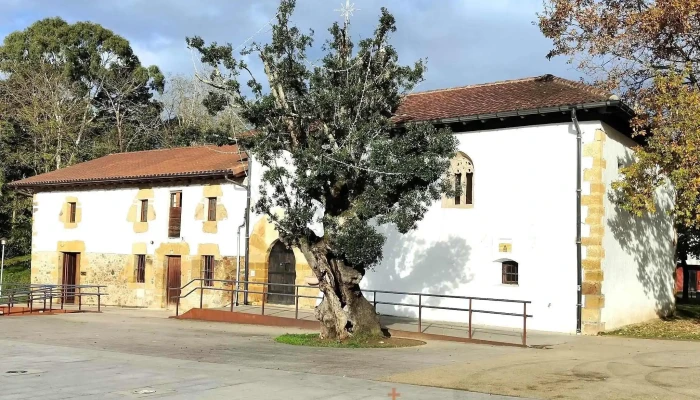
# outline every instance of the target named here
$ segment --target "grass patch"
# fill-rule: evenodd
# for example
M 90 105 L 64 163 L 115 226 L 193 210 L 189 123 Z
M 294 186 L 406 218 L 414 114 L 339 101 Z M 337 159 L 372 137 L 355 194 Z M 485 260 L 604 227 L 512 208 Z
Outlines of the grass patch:
M 275 339 L 276 342 L 291 345 L 317 347 L 336 348 L 393 348 L 419 346 L 425 344 L 425 342 L 409 339 L 400 338 L 364 337 L 352 337 L 346 341 L 326 340 L 319 339 L 319 334 L 286 334 L 280 336 Z
M 2 293 L 4 297 L 11 294 L 16 290 L 25 290 L 27 286 L 31 281 L 30 256 L 22 256 L 5 260 L 3 274 L 3 289 Z M 26 296 L 18 296 L 14 297 L 14 301 L 18 302 L 22 302 L 26 301 Z M 5 302 L 7 298 L 2 301 Z
M 661 339 L 692 340 L 700 341 L 700 304 L 678 304 L 676 312 L 674 316 L 667 318 L 630 326 L 613 331 L 602 333 L 603 335 L 614 336 L 619 336 L 639 338 Z

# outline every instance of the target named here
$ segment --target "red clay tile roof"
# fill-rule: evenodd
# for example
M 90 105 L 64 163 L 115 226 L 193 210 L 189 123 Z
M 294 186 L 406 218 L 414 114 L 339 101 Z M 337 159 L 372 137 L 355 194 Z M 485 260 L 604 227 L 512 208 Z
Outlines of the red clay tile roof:
M 214 146 L 188 147 L 113 154 L 51 172 L 35 176 L 8 184 L 13 187 L 29 187 L 87 183 L 165 179 L 198 176 L 214 176 L 219 175 L 240 176 L 244 174 L 248 167 L 247 154 L 239 151 L 238 147 L 234 145 L 220 147 Z
M 601 102 L 608 100 L 610 95 L 588 85 L 548 75 L 543 76 L 438 90 L 422 92 L 408 95 L 397 111 L 395 120 L 399 122 L 422 121 L 433 121 L 454 118 L 527 110 Z
M 543 76 L 423 92 L 408 95 L 396 113 L 395 122 L 432 121 L 538 109 L 604 102 L 610 98 L 609 94 L 584 84 L 548 75 Z M 204 146 L 115 154 L 48 173 L 11 183 L 12 187 L 25 187 L 115 181 L 173 178 L 189 176 L 225 174 L 242 175 L 247 169 L 247 155 L 239 156 L 237 146 Z

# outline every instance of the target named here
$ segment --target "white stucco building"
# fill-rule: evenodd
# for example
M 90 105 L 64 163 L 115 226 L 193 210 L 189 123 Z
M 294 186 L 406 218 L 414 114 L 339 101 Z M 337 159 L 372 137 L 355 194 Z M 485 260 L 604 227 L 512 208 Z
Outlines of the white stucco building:
M 663 212 L 637 219 L 618 209 L 611 198 L 611 184 L 619 178 L 619 168 L 632 160 L 635 142 L 630 136 L 629 111 L 619 100 L 581 84 L 549 76 L 419 93 L 408 96 L 397 114 L 397 122 L 424 121 L 452 128 L 460 144 L 449 174 L 466 189 L 459 198 L 447 198 L 433 204 L 416 230 L 402 236 L 390 226 L 381 227 L 387 237 L 382 264 L 365 275 L 363 288 L 505 299 L 530 300 L 528 328 L 551 331 L 594 333 L 667 314 L 674 306 L 674 237 L 671 219 Z M 244 224 L 247 194 L 241 184 L 250 182 L 252 203 L 257 199 L 260 166 L 253 162 L 249 177 L 247 156 L 234 146 L 222 148 L 189 148 L 114 155 L 15 183 L 13 187 L 34 193 L 32 283 L 59 283 L 65 281 L 66 254 L 78 254 L 75 282 L 111 285 L 109 303 L 150 307 L 166 307 L 166 288 L 199 277 L 234 280 L 241 256 L 240 276 L 253 281 L 306 283 L 312 274 L 301 253 L 278 244 L 276 231 L 263 216 L 250 215 L 248 258 L 244 263 L 246 241 L 236 235 Z M 474 314 L 474 323 L 518 328 L 523 320 L 495 314 Z M 465 312 L 445 310 L 424 310 L 423 319 L 465 321 Z M 474 309 L 521 313 L 521 305 L 475 301 Z M 212 292 L 205 299 L 205 306 L 224 306 L 233 301 L 227 291 Z M 378 312 L 395 315 L 416 315 L 416 309 L 380 304 Z M 172 233 L 172 208 L 181 201 L 180 231 Z M 659 191 L 656 201 L 662 211 L 672 206 L 671 194 Z M 464 300 L 425 300 L 441 307 L 465 307 Z M 384 294 L 380 301 L 409 302 L 416 298 Z M 270 293 L 267 302 L 288 303 L 292 299 Z M 144 277 L 139 275 L 141 254 L 144 258 Z M 170 272 L 180 263 L 177 279 Z M 248 300 L 258 302 L 261 296 L 252 294 Z M 226 288 L 224 283 L 211 282 L 212 286 Z M 315 302 L 306 300 L 301 305 L 311 307 Z

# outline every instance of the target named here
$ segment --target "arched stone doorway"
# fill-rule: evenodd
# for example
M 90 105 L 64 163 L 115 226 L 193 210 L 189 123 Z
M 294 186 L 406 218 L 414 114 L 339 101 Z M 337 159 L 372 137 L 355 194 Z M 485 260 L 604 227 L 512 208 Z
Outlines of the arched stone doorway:
M 295 292 L 294 286 L 282 286 L 285 285 L 294 285 L 296 280 L 296 262 L 293 250 L 289 248 L 280 241 L 276 241 L 270 251 L 268 266 L 268 290 L 267 301 L 268 303 L 288 305 L 295 302 L 294 296 Z

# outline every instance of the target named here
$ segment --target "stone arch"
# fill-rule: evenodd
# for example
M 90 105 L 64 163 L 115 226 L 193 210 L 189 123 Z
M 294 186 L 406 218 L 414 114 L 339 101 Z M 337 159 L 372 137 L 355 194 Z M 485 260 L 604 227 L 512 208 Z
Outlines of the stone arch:
M 261 216 L 253 226 L 250 237 L 249 260 L 249 281 L 252 283 L 248 286 L 250 291 L 261 292 L 265 285 L 255 283 L 267 283 L 269 270 L 270 255 L 273 248 L 279 241 L 279 235 L 273 224 L 271 224 L 266 216 Z M 292 249 L 295 260 L 295 283 L 298 285 L 307 285 L 307 279 L 313 277 L 314 275 L 303 254 L 297 247 Z M 315 299 L 300 299 L 300 308 L 307 308 L 315 306 Z M 251 293 L 248 300 L 254 304 L 261 304 L 263 295 Z M 299 295 L 303 295 L 314 296 L 318 294 L 318 289 L 305 289 L 300 289 Z
M 448 176 L 454 188 L 461 188 L 460 193 L 452 197 L 443 196 L 442 204 L 443 208 L 472 208 L 474 201 L 474 164 L 471 158 L 466 153 L 459 151 L 451 160 L 448 172 Z
M 294 303 L 295 287 L 286 285 L 292 285 L 296 283 L 296 258 L 293 250 L 277 239 L 270 250 L 268 258 L 267 289 L 267 302 L 277 304 L 289 305 Z

